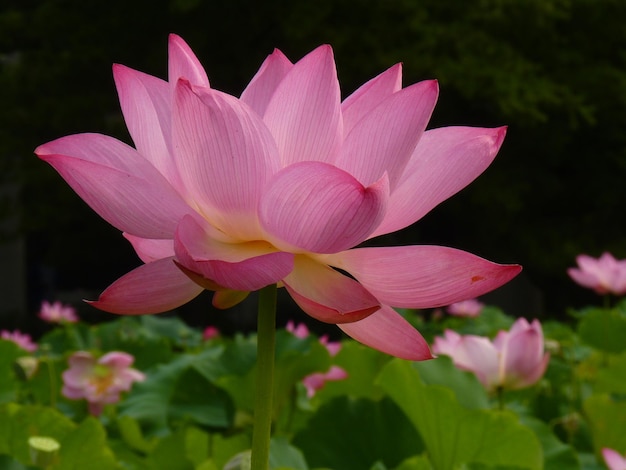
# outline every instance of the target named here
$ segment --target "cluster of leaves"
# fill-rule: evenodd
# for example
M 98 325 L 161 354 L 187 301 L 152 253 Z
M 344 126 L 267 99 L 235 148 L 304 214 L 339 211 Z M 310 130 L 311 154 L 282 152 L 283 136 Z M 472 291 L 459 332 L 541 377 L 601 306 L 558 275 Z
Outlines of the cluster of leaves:
M 576 330 L 558 322 L 543 324 L 552 358 L 546 375 L 535 387 L 490 397 L 473 374 L 458 370 L 446 356 L 428 362 L 414 363 L 392 358 L 347 339 L 339 352 L 333 358 L 314 335 L 302 339 L 283 329 L 277 332 L 274 427 L 271 448 L 271 469 L 395 470 L 516 469 L 603 469 L 599 452 L 604 446 L 626 451 L 626 343 L 626 301 L 613 308 L 590 308 L 573 314 L 580 318 Z M 0 341 L 0 467 L 15 470 L 42 468 L 56 470 L 77 468 L 147 470 L 215 470 L 236 467 L 251 445 L 256 349 L 255 334 L 202 340 L 202 333 L 171 317 L 146 316 L 139 318 L 123 318 L 99 325 L 69 324 L 54 329 L 39 340 L 39 352 L 29 355 L 9 341 Z M 108 405 L 98 418 L 90 416 L 85 402 L 65 400 L 60 391 L 69 353 L 78 349 L 96 352 L 125 351 L 135 356 L 135 367 L 146 373 L 148 379 L 135 385 L 119 404 Z M 513 319 L 494 307 L 486 307 L 479 318 L 427 317 L 414 312 L 406 312 L 407 317 L 431 339 L 448 327 L 465 334 L 491 335 L 512 325 Z M 333 363 L 348 371 L 348 379 L 328 383 L 310 399 L 300 381 L 310 373 L 327 370 Z M 57 456 L 44 467 L 35 467 L 28 439 L 34 436 L 51 437 L 61 445 Z M 28 367 L 28 360 L 36 359 L 36 367 Z

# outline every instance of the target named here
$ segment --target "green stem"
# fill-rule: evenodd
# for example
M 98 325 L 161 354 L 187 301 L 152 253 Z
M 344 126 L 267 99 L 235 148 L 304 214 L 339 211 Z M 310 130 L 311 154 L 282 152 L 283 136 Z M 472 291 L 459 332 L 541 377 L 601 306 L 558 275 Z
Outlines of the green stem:
M 251 470 L 267 470 L 269 466 L 269 449 L 271 433 L 273 392 L 274 365 L 275 357 L 275 338 L 276 332 L 275 328 L 276 314 L 276 285 L 270 285 L 259 291 L 258 310 L 257 357 L 257 368 L 253 434 L 252 443 Z
M 505 410 L 506 406 L 504 398 L 504 389 L 502 386 L 498 386 L 496 390 L 498 402 L 498 409 L 501 411 Z

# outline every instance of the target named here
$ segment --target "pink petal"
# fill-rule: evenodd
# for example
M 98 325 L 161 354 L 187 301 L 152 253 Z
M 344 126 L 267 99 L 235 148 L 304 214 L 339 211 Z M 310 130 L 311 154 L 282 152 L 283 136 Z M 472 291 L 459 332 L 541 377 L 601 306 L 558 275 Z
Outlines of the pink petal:
M 184 78 L 192 84 L 198 86 L 210 87 L 208 78 L 204 69 L 192 50 L 182 38 L 174 34 L 170 34 L 168 45 L 168 54 L 169 58 L 168 65 L 168 77 L 170 85 L 173 89 L 180 78 Z
M 128 353 L 117 351 L 112 351 L 102 356 L 98 361 L 99 364 L 105 365 L 111 368 L 118 369 L 122 369 L 130 367 L 134 361 L 134 357 Z
M 177 150 L 177 160 L 181 176 L 191 196 L 211 222 L 225 232 L 243 239 L 258 239 L 257 207 L 261 192 L 268 179 L 277 168 L 278 157 L 275 145 L 269 132 L 258 116 L 234 97 L 217 91 L 190 87 L 189 83 L 181 80 L 176 90 L 173 121 L 174 143 Z
M 521 267 L 517 265 L 500 265 L 460 250 L 438 246 L 406 246 L 402 247 L 377 247 L 353 249 L 325 257 L 328 263 L 352 274 L 360 283 L 383 303 L 396 307 L 411 308 L 429 308 L 447 305 L 468 298 L 477 297 L 498 287 L 509 281 L 521 271 Z
M 280 50 L 276 49 L 265 60 L 257 73 L 243 92 L 240 99 L 249 106 L 261 116 L 265 114 L 268 104 L 272 97 L 277 87 L 289 71 L 292 69 L 293 65 Z
M 140 259 L 145 263 L 149 263 L 160 259 L 174 256 L 174 249 L 173 240 L 169 239 L 147 239 L 138 237 L 125 233 L 123 235 L 132 245 Z
M 486 389 L 490 390 L 501 384 L 502 380 L 500 366 L 500 358 L 498 352 L 488 338 L 471 335 L 466 335 L 462 337 L 456 350 L 452 356 L 454 364 L 462 369 L 474 372 L 479 380 Z
M 360 120 L 345 138 L 341 152 L 335 164 L 351 174 L 363 184 L 368 185 L 378 180 L 386 171 L 389 177 L 392 193 L 401 175 L 429 121 L 437 99 L 438 89 L 436 81 L 423 81 L 389 96 Z M 419 194 L 422 199 L 425 194 Z
M 133 315 L 138 314 L 161 313 L 174 309 L 188 302 L 197 296 L 204 289 L 194 283 L 181 271 L 176 266 L 172 258 L 165 258 L 141 266 L 121 277 L 107 288 L 100 296 L 98 300 L 89 302 L 92 306 L 111 313 Z
M 408 163 L 397 185 L 391 194 L 388 212 L 381 226 L 377 228 L 373 236 L 394 232 L 413 224 L 436 206 L 465 187 L 484 171 L 491 163 L 495 157 L 505 136 L 506 128 L 489 129 L 465 127 L 448 127 L 426 131 L 423 135 Z
M 379 223 L 384 215 L 388 188 L 386 177 L 366 188 L 349 174 L 333 166 L 319 162 L 301 162 L 290 166 L 278 172 L 270 182 L 260 201 L 260 217 L 262 225 L 274 245 L 288 251 L 302 250 L 320 253 L 331 253 L 352 247 L 363 241 Z
M 53 166 L 81 198 L 102 217 L 120 230 L 145 238 L 172 238 L 178 221 L 186 214 L 193 214 L 192 210 L 158 171 L 132 148 L 113 138 L 96 134 L 83 134 L 64 137 L 40 146 L 35 150 L 38 156 Z
M 378 310 L 380 306 L 379 302 L 357 282 L 333 269 L 306 256 L 296 256 L 294 269 L 283 281 L 287 290 L 296 303 L 309 315 L 321 321 L 329 323 L 342 323 L 358 321 Z
M 609 470 L 626 470 L 626 458 L 616 451 L 612 449 L 604 447 L 606 448 L 602 448 L 602 454 L 605 462 Z
M 279 84 L 267 106 L 263 120 L 269 128 L 277 143 L 283 167 L 298 161 L 319 161 L 332 162 L 340 146 L 342 134 L 341 124 L 340 91 L 331 46 L 320 46 L 296 63 Z
M 537 381 L 544 373 L 548 363 L 548 356 L 544 354 L 544 350 L 543 335 L 535 329 L 529 328 L 522 331 L 516 331 L 512 328 L 509 333 L 506 345 L 502 352 L 502 365 L 503 371 L 507 384 L 512 388 L 522 388 L 531 385 Z
M 356 340 L 368 346 L 390 355 L 408 360 L 419 361 L 433 358 L 428 345 L 420 333 L 399 314 L 389 306 L 383 305 L 380 309 L 371 315 L 359 321 L 352 323 L 346 323 L 338 325 L 344 332 Z
M 166 178 L 173 186 L 180 190 L 181 186 L 179 176 L 172 157 L 171 140 L 171 93 L 167 82 L 121 65 L 113 65 L 113 72 L 122 110 L 127 127 L 132 137 L 138 152 L 152 163 Z
M 278 251 L 267 242 L 261 241 L 233 244 L 222 243 L 211 238 L 208 234 L 192 217 L 182 219 L 177 230 L 174 246 L 178 260 L 185 268 L 200 274 L 204 277 L 227 289 L 239 291 L 254 291 L 271 284 L 277 283 L 292 271 L 294 254 Z
M 385 99 L 402 88 L 402 64 L 396 64 L 379 75 L 365 83 L 343 101 L 342 106 L 342 111 L 344 135 L 347 135 L 351 131 L 355 124 Z

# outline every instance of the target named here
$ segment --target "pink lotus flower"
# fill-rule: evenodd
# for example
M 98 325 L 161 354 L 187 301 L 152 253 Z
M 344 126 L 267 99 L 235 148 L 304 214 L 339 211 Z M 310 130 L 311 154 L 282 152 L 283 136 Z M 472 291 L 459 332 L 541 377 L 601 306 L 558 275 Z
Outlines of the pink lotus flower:
M 447 309 L 448 313 L 455 316 L 466 317 L 477 317 L 481 312 L 485 305 L 481 302 L 475 299 L 469 299 L 465 300 L 451 304 Z
M 133 356 L 123 352 L 110 352 L 96 360 L 89 352 L 79 351 L 72 354 L 68 360 L 70 368 L 63 372 L 62 376 L 64 383 L 62 394 L 67 398 L 74 400 L 84 399 L 88 401 L 90 413 L 95 416 L 101 415 L 104 405 L 119 402 L 121 392 L 130 390 L 133 383 L 145 380 L 145 375 L 139 371 L 130 367 L 134 361 Z
M 626 293 L 626 260 L 616 260 L 610 253 L 606 252 L 596 259 L 586 255 L 579 255 L 576 259 L 579 268 L 569 268 L 567 271 L 570 277 L 576 282 L 582 286 L 592 289 L 597 293 L 601 295 L 612 293 L 616 295 L 622 295 Z
M 218 328 L 214 326 L 209 326 L 204 329 L 203 334 L 203 340 L 206 341 L 216 338 L 220 336 L 220 332 Z
M 486 389 L 490 391 L 500 388 L 515 390 L 527 387 L 535 383 L 544 375 L 549 359 L 549 354 L 544 352 L 544 338 L 540 323 L 536 320 L 529 324 L 526 319 L 520 318 L 514 324 L 509 331 L 500 331 L 492 343 L 488 338 L 472 335 L 466 335 L 462 336 L 451 330 L 446 330 L 443 337 L 436 337 L 432 350 L 437 354 L 443 354 L 451 357 L 455 365 L 461 369 L 473 372 Z
M 56 301 L 53 303 L 43 300 L 39 314 L 39 317 L 43 320 L 50 323 L 57 323 L 61 324 L 66 323 L 75 323 L 79 321 L 79 319 L 74 308 L 68 305 L 63 305 L 60 301 Z
M 18 329 L 11 332 L 7 330 L 2 330 L 0 333 L 0 338 L 6 340 L 10 341 L 14 343 L 24 350 L 28 352 L 35 352 L 38 348 L 37 344 L 33 342 L 31 336 L 27 334 L 21 333 Z
M 609 470 L 626 470 L 626 458 L 616 451 L 612 449 L 608 448 L 603 448 L 602 453 L 604 460 Z
M 117 64 L 112 68 L 125 120 L 136 149 L 101 134 L 71 135 L 40 146 L 35 153 L 50 164 L 97 213 L 123 232 L 144 263 L 109 286 L 92 305 L 110 312 L 122 314 L 156 313 L 171 310 L 191 300 L 204 289 L 214 290 L 213 304 L 223 309 L 239 303 L 248 293 L 275 283 L 285 288 L 304 312 L 321 321 L 335 323 L 356 340 L 392 355 L 413 360 L 432 358 L 427 342 L 392 307 L 426 309 L 481 295 L 507 282 L 521 270 L 520 266 L 496 264 L 460 250 L 437 246 L 418 246 L 353 248 L 368 239 L 406 228 L 476 178 L 492 162 L 503 140 L 506 128 L 447 127 L 425 131 L 438 95 L 437 82 L 427 80 L 402 89 L 399 63 L 366 83 L 342 102 L 332 49 L 322 45 L 294 64 L 277 49 L 267 58 L 239 99 L 211 88 L 205 71 L 187 44 L 178 36 L 170 35 L 168 82 Z

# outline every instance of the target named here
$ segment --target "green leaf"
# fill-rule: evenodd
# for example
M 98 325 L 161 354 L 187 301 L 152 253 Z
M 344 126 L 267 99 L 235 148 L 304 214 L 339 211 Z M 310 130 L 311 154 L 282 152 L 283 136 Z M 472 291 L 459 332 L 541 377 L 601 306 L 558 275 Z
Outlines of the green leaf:
M 233 418 L 234 410 L 229 397 L 225 392 L 214 385 L 193 368 L 186 370 L 180 375 L 169 399 L 168 418 L 176 420 L 190 421 L 204 426 L 224 428 L 229 426 Z
M 619 354 L 620 355 L 608 358 L 608 365 L 599 369 L 596 378 L 595 391 L 602 393 L 615 393 L 626 394 L 626 353 Z
M 222 469 L 231 458 L 243 451 L 250 449 L 251 445 L 249 437 L 245 434 L 235 434 L 231 436 L 224 436 L 217 433 L 210 434 L 210 456 L 212 460 L 219 469 Z
M 425 384 L 433 384 L 446 386 L 455 393 L 456 398 L 460 405 L 469 409 L 483 409 L 489 407 L 489 402 L 487 394 L 484 388 L 473 373 L 459 370 L 448 356 L 442 356 L 434 360 L 417 362 L 412 365 L 418 372 L 421 379 Z
M 594 446 L 596 453 L 600 452 L 601 448 L 608 447 L 623 452 L 626 448 L 626 434 L 624 431 L 626 428 L 626 401 L 614 399 L 607 394 L 597 394 L 589 397 L 583 404 L 583 408 L 589 420 Z
M 107 446 L 106 433 L 99 421 L 94 418 L 90 417 L 82 422 L 79 426 L 67 435 L 64 439 L 60 440 L 60 451 L 59 466 L 54 466 L 55 470 L 63 470 L 88 469 L 93 470 L 110 470 L 119 468 L 112 452 Z
M 154 447 L 155 441 L 153 438 L 149 443 L 144 437 L 141 429 L 137 421 L 128 415 L 117 417 L 116 421 L 118 430 L 124 442 L 132 449 L 147 453 Z
M 275 470 L 283 469 L 298 470 L 308 470 L 307 464 L 303 456 L 301 451 L 289 444 L 288 440 L 282 436 L 272 437 L 270 444 L 270 453 L 269 457 L 270 469 Z
M 27 356 L 28 354 L 11 341 L 0 339 L 0 403 L 7 403 L 16 400 L 18 391 L 20 386 L 20 382 L 17 377 L 15 371 L 16 364 L 15 363 L 16 359 L 21 356 Z
M 392 470 L 433 470 L 432 466 L 426 455 L 419 455 L 408 458 L 404 461 L 397 467 Z
M 293 393 L 297 384 L 309 373 L 326 371 L 330 366 L 330 356 L 325 346 L 321 344 L 316 336 L 311 336 L 301 339 L 284 330 L 279 330 L 276 336 L 276 354 L 274 384 L 274 407 L 277 412 L 286 404 Z
M 306 428 L 301 430 L 295 436 L 292 443 L 303 452 L 309 465 L 313 467 L 328 467 L 334 470 L 361 470 L 369 468 L 378 460 L 390 468 L 398 464 L 404 459 L 424 449 L 419 435 L 398 407 L 388 397 L 378 401 L 366 399 L 351 399 L 345 396 L 336 398 L 322 405 L 310 419 Z
M 383 370 L 379 378 L 379 383 L 400 407 L 420 432 L 434 468 L 441 470 L 452 470 L 463 464 L 478 463 L 487 465 L 512 466 L 527 469 L 541 469 L 543 461 L 542 451 L 538 440 L 529 429 L 520 424 L 516 416 L 509 412 L 471 409 L 462 408 L 451 389 L 437 385 L 426 385 L 421 379 L 416 367 L 407 361 L 393 360 Z
M 23 406 L 15 404 L 0 405 L 0 454 L 10 455 L 24 464 L 30 464 L 30 454 L 28 444 L 28 438 L 32 436 L 43 436 L 50 437 L 61 443 L 76 427 L 76 424 L 54 409 L 31 405 Z
M 187 455 L 187 446 L 185 429 L 179 429 L 176 433 L 168 436 L 160 440 L 152 453 L 148 457 L 148 467 L 152 470 L 194 470 L 194 465 Z
M 38 470 L 36 467 L 23 465 L 23 464 L 9 456 L 4 455 L 0 455 L 0 469 L 5 470 Z
M 196 346 L 202 341 L 202 335 L 198 330 L 191 328 L 182 321 L 179 317 L 173 316 L 143 315 L 140 319 L 143 330 L 148 337 L 163 338 L 169 338 L 176 346 L 185 347 Z
M 316 396 L 326 399 L 344 395 L 355 397 L 378 399 L 382 397 L 384 393 L 380 387 L 374 381 L 382 368 L 392 357 L 353 341 L 343 341 L 341 350 L 333 359 L 333 363 L 343 368 L 348 374 L 348 379 L 329 383 Z
M 615 309 L 592 309 L 579 323 L 578 332 L 582 340 L 588 344 L 599 350 L 614 353 L 620 353 L 626 350 L 626 323 L 626 315 L 619 310 Z
M 130 416 L 138 421 L 148 436 L 169 433 L 169 420 L 188 420 L 204 426 L 227 427 L 232 420 L 232 404 L 227 394 L 209 381 L 194 367 L 197 363 L 217 357 L 220 351 L 208 350 L 196 355 L 187 354 L 179 356 L 174 360 L 157 368 L 144 382 L 136 384 L 131 392 L 119 406 L 120 416 Z
M 563 443 L 556 437 L 545 423 L 538 419 L 531 417 L 523 417 L 522 422 L 533 431 L 539 440 L 542 446 L 544 458 L 544 470 L 579 470 L 581 466 L 576 450 L 570 446 Z

